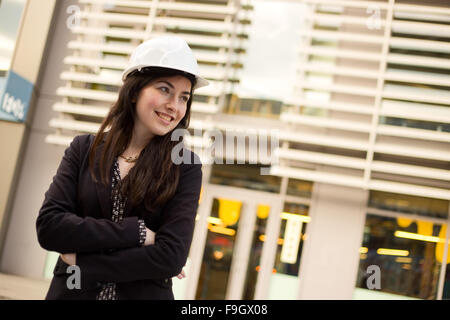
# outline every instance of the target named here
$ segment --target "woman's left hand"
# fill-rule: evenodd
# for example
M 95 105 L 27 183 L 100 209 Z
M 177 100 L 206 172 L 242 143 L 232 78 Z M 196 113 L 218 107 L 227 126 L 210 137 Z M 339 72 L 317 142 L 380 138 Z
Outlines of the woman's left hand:
M 76 253 L 71 253 L 69 254 L 61 254 L 61 258 L 66 264 L 71 265 L 76 265 Z

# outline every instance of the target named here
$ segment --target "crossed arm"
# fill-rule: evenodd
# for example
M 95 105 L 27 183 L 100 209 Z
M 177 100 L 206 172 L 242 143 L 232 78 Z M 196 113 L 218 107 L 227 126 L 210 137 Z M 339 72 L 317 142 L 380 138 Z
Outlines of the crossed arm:
M 101 281 L 124 282 L 146 279 L 166 278 L 176 276 L 184 276 L 182 269 L 186 261 L 192 237 L 201 184 L 201 165 L 190 165 L 180 177 L 179 185 L 175 196 L 167 203 L 163 209 L 160 228 L 156 234 L 150 229 L 146 229 L 146 241 L 143 246 L 139 246 L 139 228 L 138 217 L 127 217 L 119 224 L 107 219 L 95 219 L 91 217 L 80 217 L 76 215 L 76 198 L 80 159 L 82 153 L 80 140 L 85 138 L 80 136 L 75 138 L 71 145 L 66 151 L 53 181 L 45 195 L 45 199 L 36 223 L 38 238 L 39 242 L 44 249 L 61 253 L 66 263 L 79 265 L 83 275 L 92 282 Z M 113 253 L 106 249 L 116 249 Z

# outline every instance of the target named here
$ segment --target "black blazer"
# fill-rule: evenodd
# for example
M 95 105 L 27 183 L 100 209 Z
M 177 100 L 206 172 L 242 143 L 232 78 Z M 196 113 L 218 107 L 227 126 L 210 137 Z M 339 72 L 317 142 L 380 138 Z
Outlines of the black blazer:
M 67 272 L 68 265 L 59 257 L 46 299 L 95 299 L 101 288 L 101 282 L 117 282 L 116 291 L 120 299 L 173 299 L 172 284 L 171 278 L 179 274 L 186 263 L 192 239 L 202 179 L 201 163 L 197 154 L 183 147 L 184 155 L 188 154 L 191 160 L 180 164 L 180 180 L 175 196 L 165 204 L 157 208 L 153 214 L 147 216 L 144 204 L 135 207 L 125 206 L 123 222 L 119 224 L 111 221 L 111 186 L 106 187 L 99 183 L 94 183 L 90 176 L 88 156 L 89 147 L 93 143 L 94 135 L 82 135 L 75 138 L 66 150 L 52 183 L 47 191 L 36 222 L 38 241 L 44 249 L 61 253 L 76 253 L 76 262 L 81 272 L 81 289 L 67 289 L 67 279 L 73 275 Z M 139 247 L 139 227 L 138 218 L 145 218 L 146 227 L 156 232 L 155 245 Z M 95 172 L 98 177 L 99 158 L 100 152 L 96 153 Z

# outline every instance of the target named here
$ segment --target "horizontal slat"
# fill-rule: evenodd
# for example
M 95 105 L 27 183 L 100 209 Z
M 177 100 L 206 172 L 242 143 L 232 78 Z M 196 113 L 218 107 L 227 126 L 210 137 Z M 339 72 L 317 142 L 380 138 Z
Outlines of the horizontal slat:
M 108 68 L 120 70 L 124 70 L 127 65 L 126 59 L 120 59 L 116 60 L 108 59 L 99 59 L 83 57 L 71 56 L 67 56 L 69 57 L 64 58 L 64 63 L 67 64 L 72 65 L 87 66 L 93 68 Z
M 376 94 L 376 88 L 372 88 L 353 85 L 331 84 L 326 85 L 317 83 L 307 82 L 298 82 L 295 84 L 296 88 L 305 89 L 310 89 L 319 91 L 323 91 L 341 93 L 353 95 L 358 95 L 363 96 L 374 97 Z
M 437 198 L 440 199 L 450 200 L 450 191 L 444 189 L 418 185 L 387 181 L 379 180 L 371 180 L 369 183 L 369 187 L 371 190 L 386 191 L 384 192 L 398 193 L 423 197 Z
M 411 138 L 432 141 L 446 142 L 450 142 L 450 133 L 421 129 L 396 126 L 388 125 L 378 125 L 377 130 L 377 134 L 381 135 L 385 135 L 401 137 Z
M 148 33 L 148 32 L 130 29 L 118 28 L 101 28 L 78 26 L 76 26 L 70 29 L 73 33 L 87 35 L 91 35 L 106 36 L 126 39 L 130 39 L 145 40 L 153 38 L 160 36 L 171 34 L 176 35 L 183 37 L 189 44 L 194 45 L 215 47 L 222 48 L 228 48 L 231 44 L 231 39 L 227 38 L 210 36 L 204 36 L 184 34 L 172 33 L 168 32 L 164 33 L 160 33 L 154 32 Z
M 77 131 L 93 133 L 97 133 L 97 132 L 100 127 L 100 123 L 94 123 L 90 122 L 73 120 L 69 119 L 51 119 L 49 123 L 49 126 L 53 128 L 60 129 L 64 129 Z
M 434 23 L 417 22 L 407 21 L 398 21 L 394 20 L 392 23 L 392 31 L 398 33 L 416 35 L 430 36 L 429 35 L 445 37 L 449 37 L 450 33 L 450 26 L 442 24 Z
M 57 89 L 57 95 L 65 97 L 72 97 L 86 99 L 103 101 L 108 102 L 114 102 L 117 100 L 118 94 L 114 92 L 109 92 L 97 90 L 86 89 L 67 87 L 61 87 Z
M 72 114 L 85 115 L 103 118 L 106 117 L 110 109 L 107 107 L 94 106 L 77 104 L 65 103 L 57 103 L 53 105 L 53 110 L 59 112 Z
M 366 114 L 373 114 L 373 106 L 351 103 L 345 103 L 333 101 L 329 101 L 325 102 L 321 101 L 314 101 L 297 97 L 289 97 L 284 100 L 284 104 L 291 105 L 295 105 L 307 107 L 313 107 L 317 108 L 333 110 L 349 112 L 353 113 Z
M 373 161 L 371 164 L 371 170 L 380 172 L 397 174 L 411 176 L 433 179 L 439 180 L 450 181 L 450 171 L 448 170 L 438 169 L 432 168 L 413 165 L 400 164 L 388 162 L 380 161 Z
M 398 3 L 394 4 L 394 11 L 414 12 L 419 13 L 435 14 L 440 15 L 450 15 L 450 8 L 445 6 L 420 5 L 408 4 L 407 4 Z
M 440 90 L 428 88 L 421 88 L 414 86 L 398 85 L 386 84 L 382 93 L 382 96 L 385 98 L 398 99 L 408 101 L 413 101 L 422 102 L 433 103 L 437 104 L 450 105 L 450 92 L 446 90 Z
M 374 146 L 374 151 L 379 153 L 392 154 L 400 156 L 411 157 L 421 159 L 427 159 L 441 161 L 450 161 L 450 152 L 447 150 L 439 150 L 427 148 L 414 147 L 407 145 L 393 144 L 376 142 Z
M 306 180 L 331 184 L 343 185 L 348 187 L 363 188 L 363 179 L 358 177 L 347 175 L 316 171 L 304 169 L 281 166 L 271 166 L 270 170 L 270 174 L 277 176 L 295 178 L 301 180 Z
M 365 159 L 358 159 L 358 158 L 342 156 L 324 153 L 314 152 L 284 148 L 279 148 L 275 150 L 275 155 L 281 159 L 287 159 L 301 161 L 310 162 L 318 164 L 323 164 L 335 166 L 344 167 L 363 170 L 366 166 L 366 162 Z
M 311 181 L 344 186 L 360 188 L 366 188 L 362 178 L 349 175 L 329 173 L 327 172 L 319 172 L 311 170 L 296 168 L 277 166 L 272 166 L 270 169 L 270 175 L 282 176 L 294 178 L 301 180 L 307 180 Z M 395 182 L 373 179 L 368 182 L 367 188 L 373 190 L 412 195 L 449 200 L 450 200 L 450 191 L 445 189 L 429 187 L 420 185 Z
M 337 49 L 329 48 L 321 46 L 302 46 L 298 48 L 298 52 L 302 54 L 306 53 L 306 54 L 322 56 L 331 57 L 353 59 L 366 61 L 379 62 L 381 59 L 381 53 L 375 53 L 366 51 L 346 49 Z
M 395 117 L 409 119 L 428 121 L 437 122 L 443 122 L 450 123 L 450 108 L 446 107 L 440 107 L 432 105 L 388 100 L 383 100 L 381 106 L 380 115 L 385 116 Z
M 280 130 L 278 137 L 279 137 L 279 140 L 290 141 L 295 142 L 333 147 L 362 151 L 367 151 L 368 141 L 363 140 L 359 140 L 347 138 L 339 138 L 329 135 L 325 135 L 311 134 L 303 133 L 299 134 L 295 132 L 286 130 Z
M 81 73 L 73 72 L 63 72 L 60 77 L 64 80 L 69 81 L 76 81 L 90 83 L 95 83 L 109 85 L 117 86 L 121 86 L 122 85 L 122 81 L 120 77 L 114 76 L 107 77 L 103 76 L 99 76 L 94 74 Z
M 375 5 L 378 7 L 376 8 L 385 9 L 388 7 L 388 3 L 379 1 L 379 2 L 369 1 L 365 1 L 343 0 L 333 0 L 331 3 L 330 0 L 303 0 L 303 2 L 311 4 L 319 4 L 330 5 L 346 7 L 355 8 L 361 8 L 366 9 L 371 6 Z
M 400 48 L 409 50 L 413 50 L 430 51 L 437 52 L 450 53 L 450 43 L 441 41 L 426 40 L 420 39 L 416 39 L 397 37 L 390 37 L 390 46 L 396 48 Z
M 305 16 L 306 20 L 311 20 L 321 25 L 332 25 L 339 26 L 343 24 L 353 24 L 362 25 L 366 26 L 368 20 L 366 16 L 359 16 L 341 15 L 331 14 L 319 13 L 315 12 L 311 17 Z M 385 25 L 385 19 L 380 18 L 379 22 L 381 27 Z
M 153 21 L 153 25 L 161 25 L 165 27 L 178 27 L 184 29 L 188 29 L 204 31 L 213 31 L 226 32 L 232 30 L 233 24 L 229 22 L 220 21 L 220 22 L 195 19 L 188 19 L 169 17 L 155 17 Z M 95 21 L 104 21 L 110 23 L 129 23 L 134 25 L 138 24 L 147 25 L 149 19 L 148 15 L 125 14 L 114 13 L 96 12 L 89 12 L 83 11 L 79 14 L 80 18 L 89 19 Z
M 387 62 L 389 63 L 405 65 L 418 66 L 422 66 L 435 68 L 442 69 L 450 69 L 450 59 L 446 59 L 420 56 L 409 54 L 400 54 L 388 53 L 387 58 Z
M 209 13 L 219 13 L 228 15 L 237 13 L 237 8 L 232 6 L 214 5 L 209 4 L 183 3 L 179 3 L 162 1 L 158 2 L 150 1 L 135 1 L 113 0 L 80 0 L 80 3 L 91 4 L 106 4 L 110 5 L 131 7 L 138 8 L 151 8 L 156 6 L 159 9 L 175 10 L 184 11 L 194 12 Z
M 366 133 L 370 132 L 370 123 L 364 123 L 352 121 L 321 117 L 317 116 L 313 116 L 301 115 L 288 112 L 283 112 L 280 116 L 280 120 L 285 122 L 305 125 L 330 128 L 349 131 L 353 131 Z
M 218 112 L 219 108 L 217 105 L 199 102 L 194 101 L 192 104 L 191 110 L 194 112 L 205 113 L 209 113 L 213 114 Z
M 450 86 L 450 79 L 449 75 L 440 74 L 436 73 L 424 72 L 405 70 L 393 69 L 389 69 L 384 73 L 384 78 L 387 80 L 407 82 L 423 84 L 426 84 L 442 86 Z
M 369 35 L 361 33 L 348 32 L 336 31 L 310 30 L 303 30 L 298 33 L 304 37 L 313 38 L 326 39 L 330 40 L 343 41 L 357 42 L 377 44 L 381 44 L 384 39 L 382 36 Z
M 46 136 L 45 141 L 46 143 L 59 145 L 63 146 L 68 147 L 73 140 L 74 137 L 69 136 L 65 136 L 57 134 L 51 134 Z
M 298 70 L 314 72 L 335 75 L 355 77 L 362 78 L 377 79 L 379 75 L 378 71 L 371 69 L 354 68 L 330 66 L 326 64 L 320 63 L 307 63 L 298 66 Z

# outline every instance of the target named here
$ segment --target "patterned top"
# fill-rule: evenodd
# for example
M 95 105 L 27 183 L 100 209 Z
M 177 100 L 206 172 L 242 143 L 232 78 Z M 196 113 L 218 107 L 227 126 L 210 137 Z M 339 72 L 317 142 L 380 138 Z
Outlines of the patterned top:
M 124 197 L 120 191 L 121 182 L 120 173 L 118 162 L 116 157 L 113 168 L 112 182 L 112 191 L 111 195 L 112 205 L 112 220 L 117 223 L 121 223 L 123 219 L 124 210 L 127 199 L 128 198 Z M 118 300 L 119 297 L 116 291 L 116 283 L 112 282 L 102 283 L 102 288 L 98 295 L 97 294 L 96 300 Z M 139 229 L 140 247 L 144 244 L 146 237 L 146 228 L 144 220 L 138 220 L 139 224 Z

